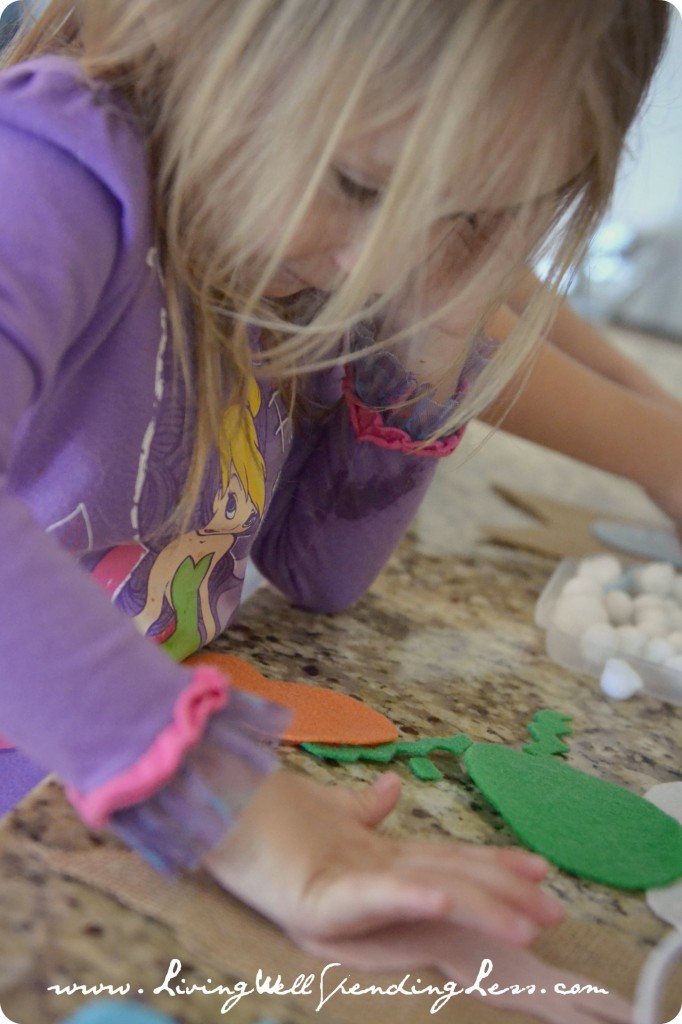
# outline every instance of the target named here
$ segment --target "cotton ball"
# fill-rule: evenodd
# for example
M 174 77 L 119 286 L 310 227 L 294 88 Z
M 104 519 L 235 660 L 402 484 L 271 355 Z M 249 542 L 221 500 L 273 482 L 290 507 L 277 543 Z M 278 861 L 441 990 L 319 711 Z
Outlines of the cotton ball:
M 633 611 L 633 599 L 625 592 L 618 590 L 612 590 L 604 595 L 604 603 L 611 623 L 615 625 L 622 625 L 630 621 Z
M 647 644 L 644 650 L 643 655 L 645 659 L 656 664 L 662 664 L 668 661 L 679 653 L 675 647 L 664 637 L 658 637 L 650 640 Z
M 652 612 L 639 619 L 636 620 L 637 627 L 649 638 L 660 637 L 664 637 L 670 630 L 670 625 L 668 617 L 661 613 Z
M 584 559 L 580 562 L 577 575 L 583 577 L 594 580 L 603 586 L 612 583 L 621 578 L 623 573 L 621 563 L 616 557 L 609 555 L 604 555 Z
M 633 600 L 633 606 L 635 617 L 640 616 L 646 612 L 650 611 L 663 612 L 667 609 L 664 599 L 660 596 L 648 593 L 637 595 Z
M 682 630 L 682 608 L 678 608 L 670 611 L 669 616 L 670 623 L 673 629 L 678 630 Z
M 676 654 L 676 655 L 667 660 L 664 664 L 664 668 L 668 669 L 673 671 L 682 673 L 682 654 Z
M 608 616 L 606 610 L 601 600 L 595 599 L 587 595 L 575 595 L 560 598 L 556 606 L 553 617 L 553 623 L 559 629 L 573 636 L 581 636 L 589 626 L 595 623 L 608 623 Z
M 618 649 L 618 636 L 614 627 L 607 623 L 597 622 L 589 626 L 583 633 L 580 639 L 580 650 L 587 661 L 596 666 L 601 666 L 609 658 L 614 656 Z
M 675 649 L 677 653 L 682 653 L 682 631 L 674 631 L 667 636 L 667 640 Z
M 616 658 L 610 658 L 606 663 L 600 681 L 601 690 L 606 695 L 614 699 L 628 699 L 643 687 L 642 679 L 633 667 L 623 660 Z
M 641 630 L 634 626 L 629 625 L 625 625 L 617 628 L 619 651 L 624 655 L 635 657 L 640 656 L 648 639 Z
M 642 592 L 665 596 L 670 593 L 675 581 L 675 570 L 671 563 L 665 562 L 647 564 L 637 572 L 636 577 L 638 587 Z
M 602 593 L 602 587 L 597 581 L 591 578 L 583 576 L 574 576 L 565 584 L 561 592 L 561 596 L 578 596 L 587 595 L 600 598 Z

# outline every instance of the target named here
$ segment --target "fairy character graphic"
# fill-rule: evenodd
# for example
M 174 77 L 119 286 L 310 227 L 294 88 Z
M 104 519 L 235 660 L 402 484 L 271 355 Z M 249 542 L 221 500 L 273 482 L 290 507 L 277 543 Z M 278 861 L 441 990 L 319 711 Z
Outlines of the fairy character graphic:
M 204 500 L 197 525 L 156 551 L 147 572 L 144 559 L 135 573 L 144 578 L 144 603 L 132 617 L 140 632 L 152 636 L 174 657 L 182 659 L 218 634 L 227 624 L 218 608 L 218 599 L 225 590 L 241 584 L 243 578 L 235 573 L 236 563 L 233 551 L 238 538 L 255 530 L 262 517 L 265 503 L 265 463 L 258 444 L 255 421 L 261 402 L 260 391 L 253 377 L 249 382 L 246 408 L 231 407 L 225 412 L 220 431 L 217 482 L 209 467 L 209 481 L 204 487 Z
M 153 639 L 177 660 L 182 660 L 224 630 L 238 605 L 248 547 L 260 524 L 264 511 L 266 491 L 265 465 L 255 421 L 261 406 L 261 393 L 254 378 L 248 382 L 246 407 L 228 407 L 221 423 L 218 451 L 206 468 L 200 501 L 189 530 L 179 536 L 156 539 L 155 528 L 163 518 L 163 511 L 176 503 L 186 468 L 179 455 L 185 420 L 175 403 L 162 401 L 144 469 L 144 478 L 134 516 L 149 539 L 116 546 L 99 557 L 91 572 L 117 605 L 131 617 L 139 631 Z

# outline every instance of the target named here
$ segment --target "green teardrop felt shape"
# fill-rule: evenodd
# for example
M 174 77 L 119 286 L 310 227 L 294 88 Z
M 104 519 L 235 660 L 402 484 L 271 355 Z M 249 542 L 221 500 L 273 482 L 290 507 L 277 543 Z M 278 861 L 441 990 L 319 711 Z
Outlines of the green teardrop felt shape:
M 474 744 L 463 755 L 470 777 L 482 793 L 501 815 L 523 844 L 569 873 L 626 890 L 648 889 L 670 884 L 682 876 L 682 825 L 649 802 L 628 790 L 548 758 L 532 757 L 519 751 L 494 744 Z

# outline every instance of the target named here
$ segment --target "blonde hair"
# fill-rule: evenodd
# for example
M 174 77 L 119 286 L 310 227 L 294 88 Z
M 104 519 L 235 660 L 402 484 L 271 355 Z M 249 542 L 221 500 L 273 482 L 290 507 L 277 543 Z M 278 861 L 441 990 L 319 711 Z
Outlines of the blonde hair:
M 255 424 L 255 419 L 261 404 L 260 390 L 255 379 L 251 376 L 247 383 L 246 409 L 242 410 L 237 404 L 233 403 L 224 412 L 221 424 L 219 448 L 223 495 L 227 491 L 232 469 L 241 481 L 245 492 L 251 499 L 258 512 L 262 516 L 265 503 L 265 463 L 258 446 Z
M 469 212 L 495 210 L 502 185 L 514 192 L 520 206 L 514 218 L 498 217 L 489 231 L 490 245 L 475 246 L 466 265 L 453 264 L 451 308 L 490 282 L 468 338 L 470 342 L 559 224 L 561 242 L 554 248 L 548 287 L 529 304 L 520 324 L 439 433 L 449 432 L 484 409 L 525 362 L 549 322 L 557 295 L 607 204 L 625 135 L 646 90 L 664 42 L 670 5 L 658 0 L 146 0 L 53 0 L 41 21 L 15 46 L 12 62 L 50 49 L 74 53 L 92 78 L 108 82 L 128 97 L 148 138 L 157 227 L 176 351 L 198 398 L 194 456 L 181 512 L 187 516 L 198 493 L 207 447 L 219 439 L 226 405 L 246 410 L 246 387 L 251 373 L 271 376 L 293 396 L 300 374 L 340 361 L 339 338 L 367 315 L 386 315 L 406 288 L 415 291 L 415 256 L 427 264 L 429 231 L 446 193 Z M 264 299 L 264 287 L 300 226 L 340 144 L 409 116 L 405 143 L 352 272 L 306 322 L 292 322 L 285 304 Z M 382 297 L 371 293 L 371 283 L 387 260 L 405 267 Z M 538 210 L 535 200 L 546 188 L 548 172 L 564 163 L 563 187 Z M 254 371 L 247 322 L 262 326 L 265 349 Z M 499 274 L 494 253 L 513 244 L 518 250 L 512 267 Z M 248 290 L 243 285 L 255 268 L 259 281 Z M 413 331 L 429 322 L 417 314 Z M 189 318 L 195 347 L 188 345 Z

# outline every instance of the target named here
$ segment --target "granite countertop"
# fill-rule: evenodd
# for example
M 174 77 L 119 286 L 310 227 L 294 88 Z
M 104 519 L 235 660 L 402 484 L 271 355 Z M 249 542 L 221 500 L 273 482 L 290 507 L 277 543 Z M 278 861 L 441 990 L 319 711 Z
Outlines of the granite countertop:
M 293 609 L 272 589 L 264 586 L 251 597 L 228 636 L 216 646 L 251 661 L 271 678 L 308 681 L 353 695 L 387 714 L 406 739 L 463 732 L 476 741 L 493 741 L 520 749 L 528 739 L 526 725 L 538 709 L 550 708 L 573 717 L 569 763 L 641 793 L 656 784 L 682 779 L 682 711 L 643 695 L 619 704 L 602 698 L 596 682 L 554 665 L 545 654 L 543 633 L 533 622 L 534 605 L 555 565 L 550 559 L 481 543 L 476 524 L 524 522 L 523 515 L 506 507 L 489 486 L 494 480 L 626 515 L 657 520 L 657 513 L 633 486 L 502 435 L 495 437 L 470 459 L 485 432 L 475 425 L 464 452 L 442 463 L 435 484 L 409 533 L 372 589 L 351 611 L 335 616 L 314 616 Z M 46 849 L 77 850 L 105 839 L 89 837 L 71 813 L 56 782 L 48 782 L 0 824 L 0 904 L 4 909 L 0 940 L 0 1006 L 19 1024 L 50 1024 L 74 1011 L 83 997 L 61 998 L 46 994 L 47 986 L 76 976 L 102 977 L 114 962 L 145 985 L 182 949 L 182 937 L 156 920 L 50 866 Z M 437 783 L 418 782 L 403 767 L 403 797 L 388 826 L 397 833 L 425 837 L 450 837 L 500 845 L 513 841 L 505 825 L 478 794 L 454 759 L 436 758 L 445 778 Z M 622 892 L 552 870 L 548 885 L 564 899 L 574 920 L 617 932 L 643 955 L 664 935 L 667 927 L 650 913 L 641 894 Z M 293 749 L 284 756 L 293 767 L 324 781 L 370 780 L 377 771 L 372 765 L 329 766 Z M 320 1016 L 263 995 L 260 1002 L 236 1006 L 231 1015 L 235 1021 L 254 1021 L 259 1013 L 270 1020 L 303 1022 Z M 180 1017 L 176 1004 L 162 998 L 152 1005 L 190 1024 L 211 1020 L 204 1001 L 185 1000 Z

